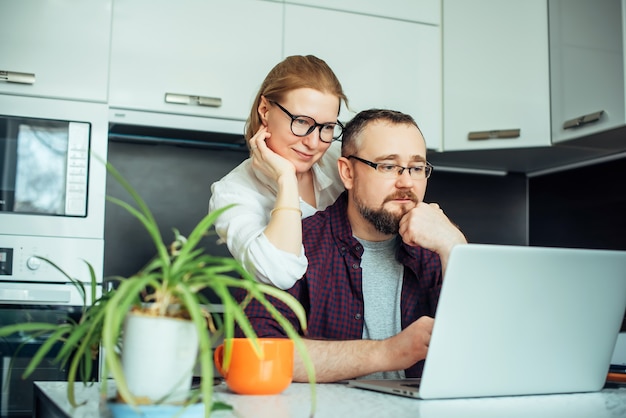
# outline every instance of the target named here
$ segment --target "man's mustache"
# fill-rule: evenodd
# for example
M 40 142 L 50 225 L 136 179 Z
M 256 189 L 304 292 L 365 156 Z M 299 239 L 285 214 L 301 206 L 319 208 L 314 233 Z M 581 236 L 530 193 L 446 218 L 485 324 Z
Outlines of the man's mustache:
M 410 192 L 398 192 L 394 194 L 387 197 L 384 201 L 384 203 L 385 203 L 392 200 L 403 199 L 408 199 L 412 201 L 417 204 L 419 201 L 418 197 L 413 193 L 409 191 Z

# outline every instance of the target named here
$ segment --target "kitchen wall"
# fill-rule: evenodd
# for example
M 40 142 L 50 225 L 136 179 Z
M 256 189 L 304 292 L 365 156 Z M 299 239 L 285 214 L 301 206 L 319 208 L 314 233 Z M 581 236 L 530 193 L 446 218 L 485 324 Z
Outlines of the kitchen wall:
M 210 185 L 228 172 L 247 157 L 247 153 L 238 151 L 208 149 L 162 145 L 137 144 L 109 141 L 109 162 L 114 165 L 139 193 L 151 209 L 159 225 L 166 244 L 173 239 L 172 228 L 177 228 L 184 235 L 188 235 L 199 220 L 207 214 L 210 191 Z M 154 247 L 149 236 L 141 224 L 123 209 L 107 201 L 105 221 L 105 237 L 104 276 L 117 275 L 128 276 L 139 270 L 154 254 Z M 217 236 L 210 236 L 204 240 L 203 244 L 212 255 L 229 255 L 226 246 L 217 244 Z M 130 198 L 110 175 L 107 180 L 107 194 L 130 202 Z
M 626 250 L 626 190 L 621 181 L 626 175 L 626 158 L 605 163 L 529 178 L 522 174 L 513 173 L 505 176 L 469 174 L 435 170 L 429 182 L 425 200 L 439 203 L 446 213 L 463 231 L 470 242 L 482 243 L 618 249 Z M 128 178 L 153 210 L 166 241 L 172 236 L 171 228 L 177 227 L 185 236 L 206 213 L 210 194 L 210 185 L 247 157 L 247 152 L 160 145 L 150 145 L 109 141 L 109 161 Z M 139 269 L 153 253 L 153 247 L 147 234 L 136 220 L 116 205 L 107 202 L 106 210 L 104 274 L 130 275 Z M 212 254 L 229 255 L 226 246 L 217 244 L 216 237 L 208 237 L 204 244 Z M 115 181 L 109 178 L 107 184 L 107 195 L 126 198 L 125 193 Z
M 436 165 L 434 171 L 429 181 L 426 196 L 426 200 L 430 202 L 437 202 L 452 221 L 457 224 L 464 233 L 468 241 L 476 243 L 522 245 L 528 245 L 527 196 L 527 185 L 526 176 L 519 174 L 513 174 L 502 176 L 456 173 L 437 171 Z
M 109 161 L 131 182 L 153 211 L 167 242 L 172 236 L 171 228 L 177 227 L 184 236 L 189 233 L 197 221 L 206 214 L 211 184 L 224 175 L 247 157 L 247 152 L 137 143 L 109 141 Z M 527 245 L 526 177 L 522 175 L 492 176 L 443 172 L 435 170 L 427 189 L 427 200 L 439 203 L 454 222 L 458 224 L 471 242 Z M 104 275 L 131 275 L 143 266 L 153 254 L 153 246 L 148 235 L 138 221 L 117 205 L 106 202 Z M 204 245 L 212 253 L 219 255 L 229 255 L 225 245 L 218 245 L 214 236 L 205 239 Z M 107 194 L 128 200 L 124 190 L 109 176 L 107 183 Z
M 623 182 L 626 177 L 626 158 L 537 177 L 529 178 L 529 209 L 530 245 L 558 246 L 626 250 L 626 187 Z

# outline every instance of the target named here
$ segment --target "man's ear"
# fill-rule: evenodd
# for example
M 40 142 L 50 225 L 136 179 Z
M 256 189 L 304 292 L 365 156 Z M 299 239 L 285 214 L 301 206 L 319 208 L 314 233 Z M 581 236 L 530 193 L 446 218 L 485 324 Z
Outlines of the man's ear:
M 340 157 L 337 162 L 339 174 L 345 188 L 349 190 L 353 187 L 353 181 L 354 171 L 353 166 L 351 162 L 348 158 L 344 157 Z
M 261 96 L 257 110 L 261 121 L 264 126 L 267 126 L 267 123 L 268 113 L 270 105 L 269 101 L 267 100 L 265 96 Z

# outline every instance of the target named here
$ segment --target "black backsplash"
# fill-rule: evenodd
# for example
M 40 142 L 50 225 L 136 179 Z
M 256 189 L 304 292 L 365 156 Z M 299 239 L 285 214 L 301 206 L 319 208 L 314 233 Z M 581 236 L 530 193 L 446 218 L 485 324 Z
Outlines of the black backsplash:
M 480 175 L 437 171 L 436 166 L 429 180 L 425 201 L 438 203 L 447 215 L 464 233 L 469 242 L 491 244 L 528 245 L 526 199 L 527 181 L 525 176 L 520 174 L 512 174 L 504 176 Z
M 626 250 L 626 188 L 623 180 L 626 176 L 626 159 L 610 162 L 528 179 L 524 174 L 496 176 L 437 171 L 436 167 L 428 185 L 426 201 L 439 203 L 448 216 L 462 229 L 470 242 L 481 243 L 620 249 Z M 161 227 L 161 231 L 167 242 L 172 236 L 171 228 L 178 228 L 184 236 L 207 212 L 211 185 L 247 157 L 247 152 L 179 147 L 168 145 L 154 145 L 125 143 L 109 141 L 109 160 L 133 185 L 148 203 Z M 143 266 L 155 252 L 147 234 L 136 220 L 118 206 L 107 203 L 106 210 L 104 275 L 130 275 Z M 225 245 L 216 243 L 217 237 L 207 238 L 205 245 L 212 254 L 229 255 Z M 110 177 L 107 182 L 107 194 L 127 199 L 125 192 Z
M 247 157 L 247 152 L 172 146 L 114 142 L 109 140 L 108 160 L 131 184 L 146 202 L 159 224 L 161 233 L 166 243 L 173 241 L 172 228 L 176 228 L 186 237 L 198 222 L 207 214 L 211 183 L 223 176 Z M 125 210 L 114 204 L 107 201 L 105 219 L 105 244 L 104 273 L 105 277 L 113 275 L 129 276 L 136 272 L 148 262 L 155 252 L 155 248 L 149 236 L 141 224 Z M 229 254 L 225 244 L 218 244 L 216 235 L 206 238 L 203 244 L 211 254 L 225 256 Z M 126 193 L 110 175 L 107 179 L 107 194 L 130 202 L 130 198 Z
M 530 245 L 626 250 L 626 158 L 599 164 L 560 172 L 530 179 L 529 188 L 529 205 Z

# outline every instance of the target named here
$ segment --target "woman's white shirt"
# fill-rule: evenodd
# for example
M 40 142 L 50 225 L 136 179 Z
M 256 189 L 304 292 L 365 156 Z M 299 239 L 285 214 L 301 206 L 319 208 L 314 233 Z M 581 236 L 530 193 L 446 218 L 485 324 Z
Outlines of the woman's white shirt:
M 269 222 L 270 212 L 275 206 L 277 191 L 275 182 L 271 180 L 261 173 L 253 170 L 252 159 L 248 158 L 224 177 L 211 186 L 211 197 L 209 203 L 209 212 L 232 204 L 236 205 L 220 215 L 214 224 L 218 236 L 226 243 L 231 254 L 250 272 L 260 281 L 284 289 L 292 287 L 306 272 L 308 262 L 302 246 L 299 256 L 276 248 L 266 237 L 263 232 Z M 340 155 L 341 142 L 333 142 L 323 156 L 312 168 L 317 207 L 312 206 L 300 199 L 300 206 L 303 218 L 310 216 L 319 210 L 323 210 L 335 201 L 344 188 L 337 171 L 337 161 Z

